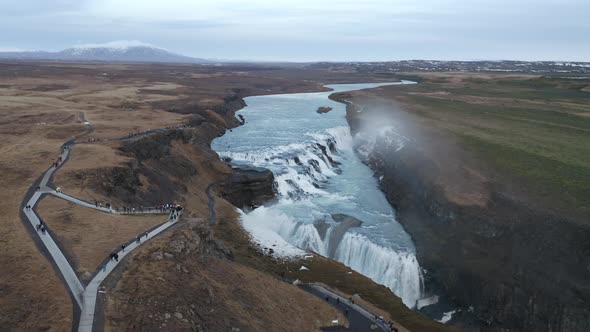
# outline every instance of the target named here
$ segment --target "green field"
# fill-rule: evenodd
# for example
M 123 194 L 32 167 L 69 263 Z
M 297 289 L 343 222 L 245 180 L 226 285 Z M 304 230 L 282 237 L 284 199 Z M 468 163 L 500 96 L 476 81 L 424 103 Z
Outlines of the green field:
M 508 178 L 516 179 L 535 198 L 554 202 L 557 209 L 570 211 L 576 220 L 590 221 L 590 80 L 568 79 L 557 77 L 532 77 L 501 75 L 454 74 L 430 76 L 426 74 L 419 77 L 421 84 L 401 90 L 387 89 L 388 96 L 402 101 L 425 119 L 429 125 L 447 130 L 460 139 L 464 146 Z

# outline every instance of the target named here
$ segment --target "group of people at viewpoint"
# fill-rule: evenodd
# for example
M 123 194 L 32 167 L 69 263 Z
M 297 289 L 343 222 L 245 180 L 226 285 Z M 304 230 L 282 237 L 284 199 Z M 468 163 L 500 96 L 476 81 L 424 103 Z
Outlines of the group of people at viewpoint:
M 176 212 L 178 213 L 179 212 L 183 209 L 180 205 L 174 204 L 161 204 L 156 208 L 158 209 L 162 212 L 167 212 L 171 213 Z
M 123 206 L 120 210 L 120 212 L 125 213 L 131 214 L 140 213 L 158 212 L 163 213 L 170 213 L 172 219 L 172 214 L 178 215 L 179 212 L 183 209 L 180 205 L 174 204 L 161 204 L 154 207 L 145 207 L 141 205 L 137 207 L 133 207 Z M 111 203 L 103 203 L 95 200 L 94 203 L 95 207 L 104 207 L 110 210 L 112 207 Z
M 156 211 L 154 212 L 169 213 L 178 212 L 182 210 L 182 206 L 175 204 L 161 204 L 155 207 L 147 207 L 139 206 L 138 208 L 132 207 L 131 208 L 127 207 L 123 207 L 122 210 L 125 213 L 136 213 L 151 212 Z

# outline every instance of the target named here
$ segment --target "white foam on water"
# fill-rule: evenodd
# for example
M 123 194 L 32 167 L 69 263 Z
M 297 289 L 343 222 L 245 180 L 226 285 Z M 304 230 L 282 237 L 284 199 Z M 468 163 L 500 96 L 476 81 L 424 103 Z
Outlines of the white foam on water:
M 317 188 L 313 185 L 314 179 L 308 175 L 299 173 L 292 168 L 288 168 L 287 172 L 283 174 L 275 176 L 275 180 L 277 187 L 278 195 L 286 197 L 293 193 L 302 192 L 308 195 L 317 195 L 326 194 L 326 192 L 322 190 Z
M 293 228 L 293 221 L 286 215 L 278 211 L 274 211 L 264 207 L 260 207 L 247 214 L 242 212 L 240 219 L 241 223 L 244 228 L 251 236 L 253 241 L 265 248 L 270 248 L 274 251 L 273 256 L 283 258 L 292 258 L 303 257 L 306 252 L 288 242 L 281 235 L 281 233 L 290 233 Z

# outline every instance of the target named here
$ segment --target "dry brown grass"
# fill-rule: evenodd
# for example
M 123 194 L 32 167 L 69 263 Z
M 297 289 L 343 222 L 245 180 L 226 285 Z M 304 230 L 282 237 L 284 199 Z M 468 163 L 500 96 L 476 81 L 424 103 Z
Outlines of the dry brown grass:
M 167 216 L 163 215 L 130 216 L 105 213 L 79 206 L 52 196 L 44 198 L 38 205 L 37 211 L 48 226 L 55 234 L 56 240 L 60 242 L 65 254 L 70 260 L 78 274 L 82 275 L 86 272 L 92 273 L 98 268 L 100 263 L 114 251 L 118 251 L 121 245 L 133 240 L 136 236 L 167 220 Z
M 23 196 L 33 181 L 45 171 L 55 156 L 61 141 L 45 137 L 49 126 L 37 126 L 34 121 L 22 120 L 29 116 L 34 116 L 37 112 L 33 110 L 21 110 L 19 115 L 2 110 L 0 118 L 6 124 L 0 125 L 0 152 L 2 156 L 0 163 L 0 185 L 3 189 L 0 193 L 0 261 L 0 306 L 2 313 L 0 320 L 0 330 L 21 329 L 19 330 L 46 329 L 53 331 L 61 331 L 70 329 L 72 317 L 72 303 L 68 294 L 50 261 L 38 250 L 29 232 L 29 225 L 21 222 L 19 210 Z M 74 134 L 78 131 L 67 128 L 68 133 Z M 55 124 L 51 127 L 61 127 Z
M 121 206 L 120 202 L 117 202 L 101 193 L 94 190 L 94 176 L 82 176 L 85 174 L 95 175 L 100 169 L 120 166 L 124 167 L 131 159 L 120 154 L 117 149 L 118 145 L 117 142 L 105 143 L 81 144 L 72 147 L 70 157 L 66 164 L 55 173 L 53 180 L 56 186 L 60 186 L 63 192 L 80 199 L 88 201 L 110 202 L 115 206 Z
M 41 69 L 48 72 L 42 75 L 30 73 L 18 66 L 2 65 L 1 70 L 19 68 L 16 72 L 0 75 L 0 154 L 1 185 L 3 189 L 0 195 L 1 224 L 0 287 L 0 306 L 3 312 L 0 322 L 0 329 L 7 330 L 16 328 L 25 329 L 48 327 L 52 330 L 68 330 L 71 324 L 72 304 L 68 294 L 50 263 L 38 250 L 20 219 L 19 208 L 23 195 L 36 178 L 44 172 L 56 156 L 60 145 L 69 139 L 84 132 L 85 127 L 80 120 L 81 111 L 97 128 L 97 134 L 106 136 L 127 134 L 132 131 L 143 130 L 181 122 L 185 116 L 154 110 L 123 112 L 117 104 L 123 100 L 138 98 L 138 89 L 122 91 L 122 87 L 132 85 L 128 82 L 113 82 L 97 75 L 81 75 L 60 70 L 52 74 L 50 69 Z M 85 167 L 93 163 L 100 167 L 117 160 L 109 159 L 111 155 L 106 149 L 81 147 L 81 159 L 88 158 L 79 164 L 74 163 L 72 167 Z M 137 81 L 142 89 L 156 88 L 160 90 L 170 88 L 169 84 L 147 84 Z
M 174 258 L 155 259 L 156 252 L 166 252 L 170 250 L 169 244 L 182 232 L 187 232 L 186 221 L 181 221 L 175 229 L 150 242 L 140 251 L 134 252 L 126 270 L 111 291 L 106 294 L 105 331 L 114 331 L 134 329 L 153 330 L 165 328 L 173 330 L 185 330 L 198 325 L 204 330 L 217 331 L 231 330 L 231 327 L 238 327 L 243 331 L 319 331 L 319 327 L 331 325 L 331 320 L 336 319 L 347 324 L 342 314 L 324 301 L 308 294 L 297 287 L 278 280 L 265 273 L 225 259 L 211 257 L 194 252 L 186 256 L 175 255 Z M 134 303 L 147 303 L 145 306 L 129 305 L 129 299 L 133 299 Z M 185 320 L 175 318 L 174 312 L 182 313 Z M 200 243 L 195 238 L 188 238 L 189 243 Z M 134 291 L 141 288 L 140 294 Z M 165 313 L 170 315 L 167 319 Z

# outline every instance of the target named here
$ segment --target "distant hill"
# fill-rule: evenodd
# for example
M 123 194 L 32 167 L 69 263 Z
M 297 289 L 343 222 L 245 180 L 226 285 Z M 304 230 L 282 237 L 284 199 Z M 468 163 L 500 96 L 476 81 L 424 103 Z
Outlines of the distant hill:
M 88 61 L 123 62 L 164 62 L 187 63 L 211 63 L 211 61 L 204 59 L 190 57 L 173 53 L 160 48 L 149 46 L 125 46 L 121 47 L 81 47 L 69 48 L 58 52 L 36 51 L 14 52 L 0 52 L 0 59 L 40 60 Z

